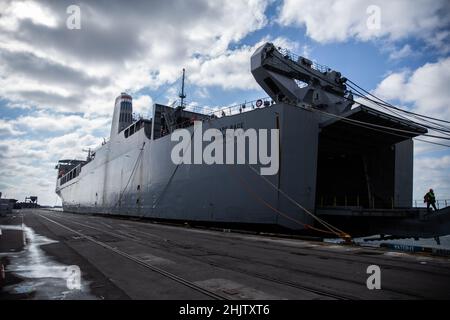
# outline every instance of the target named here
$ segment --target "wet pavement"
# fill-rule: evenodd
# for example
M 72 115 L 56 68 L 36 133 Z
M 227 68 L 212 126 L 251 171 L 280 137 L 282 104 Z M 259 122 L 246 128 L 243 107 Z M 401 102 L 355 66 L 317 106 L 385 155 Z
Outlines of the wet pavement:
M 139 221 L 87 215 L 79 215 L 38 209 L 18 210 L 12 215 L 0 219 L 0 258 L 5 270 L 0 273 L 0 299 L 208 299 L 197 287 L 233 299 L 450 299 L 450 259 L 420 254 L 399 253 L 379 248 L 366 248 L 292 239 L 207 230 Z M 367 267 L 377 265 L 381 270 L 381 290 L 369 290 L 366 284 L 368 278 Z M 162 274 L 162 271 L 189 281 L 189 286 Z
M 23 222 L 23 214 L 14 214 L 0 218 L 0 257 L 1 261 L 0 270 L 0 300 L 23 299 L 48 299 L 52 300 L 93 299 L 99 299 L 103 298 L 91 293 L 89 281 L 85 280 L 78 265 L 70 265 L 59 262 L 46 252 L 53 245 L 58 244 L 58 241 L 48 238 L 37 233 Z

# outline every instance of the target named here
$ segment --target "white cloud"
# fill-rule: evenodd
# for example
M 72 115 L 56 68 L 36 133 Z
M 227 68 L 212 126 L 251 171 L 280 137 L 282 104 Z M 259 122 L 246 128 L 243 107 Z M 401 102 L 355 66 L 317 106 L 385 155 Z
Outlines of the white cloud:
M 409 110 L 421 114 L 441 119 L 450 120 L 450 109 L 448 104 L 450 100 L 450 92 L 448 89 L 448 83 L 450 83 L 450 57 L 433 63 L 428 63 L 420 67 L 413 71 L 405 71 L 393 73 L 389 75 L 382 81 L 378 85 L 374 92 L 378 96 L 386 100 L 394 100 L 410 106 Z M 439 198 L 450 197 L 450 157 L 448 154 L 448 147 L 434 145 L 420 141 L 415 141 L 414 176 L 414 198 L 420 200 L 422 196 L 430 187 L 434 188 Z M 450 145 L 449 141 L 445 140 L 425 137 L 418 137 L 420 139 L 443 144 Z M 431 131 L 430 134 L 440 135 L 444 135 L 440 132 Z M 404 105 L 402 109 L 408 109 Z M 411 118 L 413 121 L 418 119 Z
M 55 165 L 59 159 L 85 159 L 86 155 L 83 149 L 98 147 L 102 139 L 81 131 L 77 131 L 60 136 L 42 139 L 32 135 L 28 137 L 19 139 L 15 138 L 4 139 L 0 140 L 0 188 L 5 197 L 12 197 L 21 200 L 26 196 L 33 195 L 38 195 L 40 204 L 49 204 L 54 205 L 57 199 L 54 192 L 56 176 Z
M 25 19 L 30 19 L 33 23 L 37 24 L 41 24 L 50 27 L 55 27 L 57 24 L 57 20 L 55 16 L 46 8 L 33 1 L 11 1 L 8 3 L 3 3 L 3 6 L 0 7 L 2 13 L 5 17 L 0 20 L 0 26 L 9 30 L 17 30 L 19 22 Z
M 216 74 L 222 72 L 226 78 L 235 80 L 235 87 L 248 88 L 250 80 L 239 81 L 243 72 L 240 67 L 245 64 L 248 69 L 249 61 L 245 61 L 240 49 L 235 53 L 229 50 L 230 44 L 236 44 L 250 33 L 263 27 L 267 22 L 264 12 L 270 0 L 212 1 L 201 0 L 143 1 L 109 1 L 105 3 L 93 1 L 77 1 L 81 9 L 82 30 L 68 30 L 65 24 L 67 7 L 74 2 L 69 0 L 53 1 L 5 1 L 0 4 L 0 98 L 5 100 L 9 108 L 28 108 L 28 113 L 15 119 L 0 121 L 0 188 L 6 195 L 23 199 L 25 195 L 38 194 L 41 203 L 54 204 L 55 162 L 62 158 L 82 158 L 86 156 L 81 149 L 100 145 L 103 135 L 107 135 L 115 97 L 122 91 L 127 91 L 134 96 L 134 111 L 146 115 L 150 112 L 153 99 L 149 94 L 139 94 L 147 88 L 156 89 L 163 85 L 172 85 L 179 76 L 181 68 L 186 67 L 192 80 L 204 81 L 194 73 L 209 71 L 208 67 L 202 68 L 204 63 L 217 64 Z M 215 85 L 228 86 L 227 81 L 218 81 L 216 76 Z M 219 63 L 224 51 L 227 57 L 226 64 Z
M 133 113 L 136 113 L 146 117 L 151 117 L 152 113 L 152 111 L 153 101 L 151 97 L 147 95 L 142 95 L 137 98 L 133 99 Z
M 400 49 L 393 49 L 390 54 L 389 57 L 389 59 L 394 60 L 399 60 L 407 57 L 412 55 L 413 54 L 413 50 L 412 50 L 410 45 L 406 44 Z
M 163 84 L 170 84 L 177 78 L 182 67 L 193 65 L 200 66 L 221 55 L 232 43 L 236 43 L 251 32 L 264 26 L 267 22 L 264 12 L 269 0 L 216 1 L 212 2 L 204 0 L 190 1 L 175 0 L 159 2 L 138 2 L 126 3 L 111 0 L 106 6 L 99 2 L 80 2 L 82 21 L 82 30 L 68 30 L 65 25 L 66 9 L 71 1 L 28 1 L 21 3 L 18 11 L 16 2 L 3 3 L 0 21 L 0 96 L 10 100 L 15 107 L 36 106 L 41 109 L 51 109 L 55 111 L 109 114 L 115 97 L 120 91 L 137 92 L 146 87 L 154 89 Z M 241 88 L 246 88 L 247 83 L 243 83 Z M 36 12 L 32 18 L 29 12 Z M 231 58 L 240 59 L 234 54 Z M 15 26 L 11 29 L 11 20 Z
M 76 130 L 79 130 L 84 133 L 90 133 L 95 130 L 99 130 L 108 126 L 110 122 L 110 117 L 103 117 L 89 118 L 88 116 L 70 115 L 53 114 L 41 111 L 24 116 L 21 116 L 9 122 L 8 124 L 15 128 L 19 128 L 22 130 L 26 130 L 31 131 L 32 134 L 37 132 L 54 133 L 68 132 Z
M 434 63 L 428 63 L 412 72 L 406 71 L 393 73 L 386 77 L 377 87 L 374 92 L 382 98 L 393 100 L 398 100 L 403 103 L 408 103 L 412 104 L 414 113 L 415 112 L 442 119 L 450 120 L 450 110 L 449 106 L 450 96 L 450 90 L 447 89 L 450 82 L 450 57 L 437 61 Z
M 248 46 L 244 46 L 238 49 L 227 51 L 222 55 L 209 59 L 202 63 L 200 62 L 197 70 L 199 71 L 189 76 L 189 79 L 200 86 L 219 86 L 225 89 L 257 89 L 259 88 L 251 74 L 249 65 L 250 57 L 253 52 L 253 48 Z
M 54 205 L 56 200 L 54 192 L 55 182 L 55 173 L 54 166 L 60 158 L 83 159 L 87 156 L 83 149 L 98 147 L 102 141 L 101 136 L 109 135 L 110 117 L 89 117 L 89 115 L 65 115 L 52 113 L 45 111 L 38 111 L 10 120 L 0 120 L 0 136 L 4 128 L 9 131 L 0 138 L 0 189 L 5 196 L 12 197 L 23 201 L 24 197 L 32 194 L 38 196 L 40 203 Z
M 2 119 L 0 119 L 0 137 L 5 136 L 15 136 L 24 134 L 24 132 L 17 130 L 13 124 L 6 121 Z
M 194 70 L 194 74 L 190 75 L 189 79 L 198 85 L 203 87 L 212 86 L 219 86 L 225 89 L 229 89 L 260 90 L 260 86 L 256 82 L 250 71 L 250 60 L 251 56 L 256 50 L 260 46 L 269 41 L 278 46 L 295 51 L 298 49 L 298 45 L 285 38 L 281 37 L 273 39 L 267 37 L 252 46 L 241 46 L 240 48 L 225 51 L 222 55 L 200 62 L 193 66 Z
M 441 49 L 446 50 L 449 34 L 444 32 L 450 23 L 449 8 L 449 3 L 445 0 L 430 1 L 420 0 L 412 2 L 408 0 L 380 0 L 376 1 L 370 0 L 347 0 L 343 1 L 335 0 L 312 1 L 308 0 L 285 0 L 280 10 L 279 21 L 282 25 L 288 25 L 305 26 L 307 35 L 317 41 L 323 43 L 337 41 L 345 41 L 352 37 L 364 41 L 376 38 L 386 37 L 391 40 L 396 40 L 412 36 L 420 38 Z M 380 28 L 367 28 L 367 22 L 373 13 L 366 10 L 373 5 L 378 6 L 380 10 Z M 437 34 L 438 29 L 441 33 Z
M 436 195 L 437 199 L 450 199 L 450 184 L 449 180 L 450 174 L 450 155 L 439 157 L 416 157 L 414 164 L 414 198 L 418 200 L 423 199 L 423 195 L 431 188 L 433 188 Z

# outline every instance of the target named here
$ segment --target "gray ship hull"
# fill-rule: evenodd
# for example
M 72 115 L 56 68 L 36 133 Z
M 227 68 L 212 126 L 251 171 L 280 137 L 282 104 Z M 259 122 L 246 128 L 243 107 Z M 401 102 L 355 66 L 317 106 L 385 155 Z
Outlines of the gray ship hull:
M 302 223 L 312 223 L 311 218 L 289 201 L 281 196 L 275 188 L 266 182 L 247 165 L 228 165 L 182 164 L 177 167 L 170 159 L 171 151 L 176 142 L 172 142 L 169 135 L 153 140 L 146 135 L 145 130 L 141 130 L 127 138 L 120 134 L 96 151 L 95 158 L 82 167 L 79 175 L 65 184 L 57 186 L 57 193 L 61 197 L 64 210 L 72 212 L 110 214 L 177 220 L 240 223 L 273 224 L 295 229 L 304 229 Z M 315 196 L 316 146 L 319 120 L 316 114 L 288 105 L 277 104 L 272 106 L 230 116 L 203 121 L 203 128 L 232 128 L 238 126 L 243 128 L 268 129 L 275 129 L 278 121 L 280 129 L 280 169 L 277 175 L 266 176 L 270 181 L 310 210 L 314 210 Z M 280 211 L 290 217 L 281 216 L 276 210 Z M 187 129 L 192 131 L 193 127 Z
M 97 151 L 95 158 L 83 166 L 79 175 L 63 185 L 58 184 L 56 191 L 61 198 L 64 210 L 79 213 L 95 213 L 175 220 L 276 225 L 295 230 L 303 230 L 314 224 L 313 218 L 295 203 L 299 204 L 311 212 L 315 212 L 317 206 L 336 205 L 336 197 L 342 202 L 345 196 L 346 205 L 363 205 L 365 177 L 371 176 L 372 193 L 379 194 L 374 207 L 409 207 L 412 201 L 412 140 L 401 138 L 394 140 L 388 135 L 384 136 L 358 127 L 346 126 L 345 139 L 338 130 L 342 122 L 296 106 L 278 103 L 266 107 L 232 115 L 203 121 L 203 130 L 210 128 L 279 129 L 280 161 L 278 174 L 264 177 L 266 181 L 248 165 L 174 164 L 171 159 L 171 151 L 175 144 L 169 135 L 157 138 L 142 129 L 127 138 L 121 132 Z M 368 114 L 366 110 L 355 109 L 349 112 L 349 117 Z M 353 149 L 357 149 L 356 158 L 343 161 L 339 159 L 345 154 L 350 157 Z M 355 159 L 360 159 L 362 154 L 367 161 L 364 171 Z M 389 172 L 389 176 L 376 174 L 380 171 Z M 331 174 L 320 174 L 330 170 Z M 152 133 L 156 130 L 153 122 Z M 366 134 L 361 141 L 361 133 Z M 324 204 L 324 196 L 329 202 Z M 253 168 L 259 170 L 259 164 Z
M 171 220 L 275 225 L 298 231 L 312 230 L 348 238 L 347 232 L 370 232 L 391 232 L 394 225 L 397 234 L 423 234 L 422 212 L 411 210 L 413 179 L 413 138 L 426 133 L 427 129 L 403 117 L 397 117 L 362 104 L 356 105 L 341 73 L 267 43 L 256 50 L 251 59 L 251 71 L 256 81 L 270 97 L 269 101 L 258 100 L 256 106 L 243 104 L 231 115 L 232 109 L 220 110 L 223 116 L 207 115 L 186 110 L 183 100 L 185 96 L 183 80 L 180 106 L 174 108 L 158 104 L 154 104 L 152 120 L 133 120 L 131 96 L 122 92 L 115 100 L 110 139 L 84 161 L 76 160 L 60 160 L 57 165 L 58 173 L 56 192 L 61 197 L 64 210 L 81 213 L 93 213 L 154 218 Z M 197 135 L 195 123 L 202 123 L 202 131 L 216 127 L 214 138 L 228 141 L 228 129 L 241 128 L 245 130 L 275 129 L 275 144 L 269 139 L 263 139 L 259 130 L 258 147 L 247 140 L 244 151 L 239 149 L 239 157 L 246 155 L 245 164 L 174 164 L 171 154 L 180 141 L 171 141 L 176 128 L 187 129 L 186 137 Z M 271 175 L 260 175 L 260 168 L 266 167 L 261 146 L 269 150 L 270 158 L 277 153 L 280 165 Z M 203 142 L 203 148 L 195 143 L 195 150 L 211 150 L 210 141 Z M 258 165 L 248 153 L 258 148 Z M 345 232 L 333 228 L 322 219 L 331 220 Z M 224 160 L 230 153 L 229 148 L 223 147 Z M 428 223 L 431 234 L 438 222 Z M 412 232 L 406 217 L 414 222 Z M 232 157 L 237 158 L 236 146 Z

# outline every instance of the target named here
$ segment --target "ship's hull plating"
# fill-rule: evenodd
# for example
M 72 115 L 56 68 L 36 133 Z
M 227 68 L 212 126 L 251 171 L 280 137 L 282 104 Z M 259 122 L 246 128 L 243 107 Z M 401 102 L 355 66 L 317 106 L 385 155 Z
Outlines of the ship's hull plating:
M 194 221 L 266 224 L 279 225 L 293 229 L 303 229 L 305 224 L 312 224 L 312 219 L 304 212 L 258 175 L 247 165 L 226 165 L 182 164 L 177 167 L 171 160 L 171 151 L 176 142 L 172 142 L 170 135 L 154 140 L 149 139 L 142 130 L 127 138 L 120 134 L 98 150 L 94 159 L 82 167 L 80 175 L 61 186 L 57 186 L 57 193 L 61 197 L 64 210 L 79 213 L 94 213 Z M 271 183 L 310 210 L 314 210 L 316 175 L 318 124 L 318 115 L 289 105 L 277 104 L 244 113 L 203 122 L 203 130 L 213 127 L 221 129 L 238 127 L 260 129 L 280 129 L 280 164 L 278 174 L 271 176 L 265 176 Z M 259 164 L 255 166 L 259 173 Z

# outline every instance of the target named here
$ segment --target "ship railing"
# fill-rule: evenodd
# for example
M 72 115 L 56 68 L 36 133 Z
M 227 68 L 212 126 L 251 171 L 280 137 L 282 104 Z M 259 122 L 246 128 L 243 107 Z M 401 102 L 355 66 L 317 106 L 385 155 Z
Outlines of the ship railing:
M 244 103 L 240 103 L 220 108 L 214 108 L 202 107 L 195 105 L 194 106 L 186 105 L 185 110 L 191 111 L 202 114 L 211 118 L 220 118 L 239 114 L 270 106 L 276 103 L 269 97 L 265 97 L 263 98 L 257 99 L 250 101 L 245 101 Z M 193 120 L 189 119 L 173 127 L 173 129 L 183 128 L 189 126 L 188 124 Z
M 59 184 L 60 186 L 66 183 L 79 175 L 81 171 L 81 167 L 84 165 L 81 163 L 80 163 L 65 174 L 61 177 L 59 179 Z
M 343 195 L 339 196 L 335 195 L 320 195 L 317 200 L 316 205 L 319 207 L 355 207 L 366 206 L 369 208 L 379 208 L 381 207 L 393 209 L 397 206 L 395 203 L 394 198 L 392 197 L 388 199 L 380 199 L 373 195 L 369 198 L 368 196 L 352 195 L 354 196 L 347 195 Z M 437 209 L 444 208 L 450 205 L 450 199 L 437 199 L 435 204 Z M 413 200 L 413 207 L 418 208 L 423 208 L 428 205 L 421 200 Z
M 288 58 L 293 61 L 298 63 L 300 58 L 304 58 L 300 56 L 294 53 L 293 53 L 288 49 L 278 47 L 277 49 L 284 57 Z M 311 68 L 318 71 L 323 73 L 330 72 L 332 69 L 325 65 L 323 65 L 311 60 L 312 63 Z
M 195 106 L 191 110 L 199 110 L 202 112 L 199 112 L 211 117 L 217 117 L 228 116 L 250 111 L 260 108 L 266 107 L 275 103 L 268 97 L 264 97 L 250 101 L 246 101 L 242 103 L 233 104 L 228 106 L 222 107 L 213 107 L 211 108 Z M 186 109 L 190 108 L 190 106 L 187 106 Z
M 233 115 L 242 113 L 250 111 L 261 108 L 267 107 L 275 103 L 270 97 L 266 97 L 264 98 L 256 99 L 252 101 L 246 101 L 243 103 L 235 104 L 225 107 L 212 111 L 211 116 L 220 117 Z
M 191 105 L 187 104 L 186 106 L 185 104 L 185 110 L 193 112 L 202 114 L 209 113 L 213 111 L 213 109 L 207 107 L 196 105 Z
M 435 204 L 438 210 L 439 209 L 444 208 L 450 205 L 450 199 L 436 199 L 436 203 Z M 414 207 L 422 208 L 427 206 L 427 203 L 424 202 L 422 198 L 421 200 L 414 200 Z

